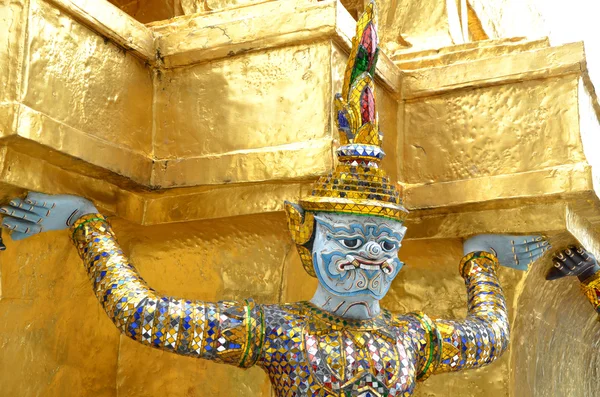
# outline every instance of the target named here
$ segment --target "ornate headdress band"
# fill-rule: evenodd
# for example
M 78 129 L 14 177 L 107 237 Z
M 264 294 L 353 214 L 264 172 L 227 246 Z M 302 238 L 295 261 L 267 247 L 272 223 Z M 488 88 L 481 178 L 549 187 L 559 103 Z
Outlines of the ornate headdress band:
M 381 147 L 383 137 L 379 130 L 375 99 L 374 77 L 379 50 L 377 33 L 375 4 L 371 0 L 357 22 L 357 28 L 345 73 L 342 93 L 335 96 L 336 121 L 339 132 L 341 146 L 337 150 L 338 163 L 333 172 L 320 178 L 315 184 L 312 194 L 300 200 L 301 209 L 291 203 L 286 204 L 289 226 L 306 271 L 314 277 L 310 247 L 312 243 L 314 228 L 314 212 L 329 212 L 379 216 L 403 221 L 408 213 L 402 204 L 399 190 L 395 182 L 391 181 L 379 165 L 385 154 Z

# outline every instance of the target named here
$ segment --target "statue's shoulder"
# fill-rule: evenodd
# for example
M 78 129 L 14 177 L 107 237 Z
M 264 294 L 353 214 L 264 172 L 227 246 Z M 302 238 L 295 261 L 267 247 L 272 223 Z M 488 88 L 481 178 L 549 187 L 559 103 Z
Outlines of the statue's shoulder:
M 412 312 L 408 313 L 391 313 L 391 323 L 394 327 L 398 328 L 403 331 L 413 333 L 419 331 L 424 331 L 433 326 L 432 320 L 425 314 L 421 312 Z

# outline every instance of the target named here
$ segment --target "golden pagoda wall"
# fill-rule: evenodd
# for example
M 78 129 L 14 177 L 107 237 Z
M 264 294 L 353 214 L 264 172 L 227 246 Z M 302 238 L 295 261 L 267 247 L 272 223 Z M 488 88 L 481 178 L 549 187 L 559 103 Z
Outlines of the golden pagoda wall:
M 110 215 L 124 249 L 150 284 L 160 292 L 195 299 L 215 300 L 254 297 L 259 302 L 284 302 L 311 298 L 316 281 L 304 273 L 287 231 L 282 205 L 284 199 L 297 200 L 334 161 L 330 97 L 338 90 L 353 27 L 350 16 L 332 2 L 269 2 L 207 15 L 189 15 L 145 26 L 104 2 L 53 0 L 15 0 L 0 2 L 0 28 L 0 53 L 0 198 L 11 197 L 27 189 L 85 195 Z M 578 112 L 586 58 L 580 45 L 551 48 L 545 40 L 468 43 L 427 52 L 427 43 L 457 44 L 456 23 L 443 18 L 449 11 L 421 1 L 419 6 L 382 7 L 382 30 L 390 56 L 382 55 L 377 76 L 377 101 L 386 154 L 383 167 L 404 186 L 405 201 L 415 215 L 408 221 L 409 234 L 401 252 L 405 266 L 385 301 L 385 306 L 397 311 L 423 310 L 434 316 L 464 316 L 466 291 L 457 273 L 462 237 L 481 232 L 568 232 L 585 241 L 596 241 L 592 231 L 600 220 L 570 211 L 571 203 L 597 200 L 593 188 Z M 8 250 L 0 254 L 0 384 L 7 395 L 90 396 L 270 396 L 268 379 L 258 368 L 245 371 L 144 348 L 119 335 L 100 307 L 66 234 L 53 232 L 18 243 L 7 241 Z M 533 366 L 514 346 L 553 366 L 550 352 L 524 348 L 534 325 L 543 325 L 539 318 L 521 314 L 545 310 L 553 316 L 551 295 L 534 290 L 547 263 L 539 263 L 530 276 L 504 268 L 501 273 L 515 325 L 511 352 L 490 368 L 433 377 L 418 388 L 416 396 L 508 396 L 533 375 L 519 368 Z M 592 336 L 591 309 L 577 306 L 578 321 Z M 398 38 L 394 17 L 400 15 L 411 22 Z M 169 3 L 148 21 L 177 10 Z M 414 18 L 425 10 L 436 16 L 421 23 Z M 584 349 L 566 340 L 562 346 L 578 354 Z M 574 290 L 562 302 L 578 302 Z M 548 341 L 551 335 L 545 327 L 539 341 Z M 557 283 L 552 296 L 562 296 Z M 528 388 L 518 396 L 533 395 Z

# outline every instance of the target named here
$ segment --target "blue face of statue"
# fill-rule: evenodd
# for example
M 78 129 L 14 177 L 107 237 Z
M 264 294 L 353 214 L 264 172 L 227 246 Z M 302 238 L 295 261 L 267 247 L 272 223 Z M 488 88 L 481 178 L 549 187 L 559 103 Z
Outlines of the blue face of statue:
M 313 248 L 313 261 L 317 277 L 322 286 L 332 294 L 345 297 L 352 296 L 358 296 L 378 300 L 386 294 L 393 280 L 403 265 L 398 259 L 397 254 L 406 231 L 401 222 L 373 216 L 361 216 L 341 214 L 321 213 L 315 214 L 316 224 L 316 233 Z

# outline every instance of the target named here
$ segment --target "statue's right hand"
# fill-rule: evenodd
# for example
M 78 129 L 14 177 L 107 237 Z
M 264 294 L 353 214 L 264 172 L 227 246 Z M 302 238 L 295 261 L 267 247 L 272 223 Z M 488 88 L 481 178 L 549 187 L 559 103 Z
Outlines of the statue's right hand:
M 0 207 L 0 215 L 3 215 L 2 227 L 12 230 L 12 240 L 21 240 L 35 234 L 45 231 L 66 229 L 72 225 L 79 218 L 84 215 L 98 212 L 93 203 L 88 200 L 81 197 L 69 195 L 50 195 L 34 192 L 30 192 L 24 200 L 17 198 L 10 201 L 9 205 Z

